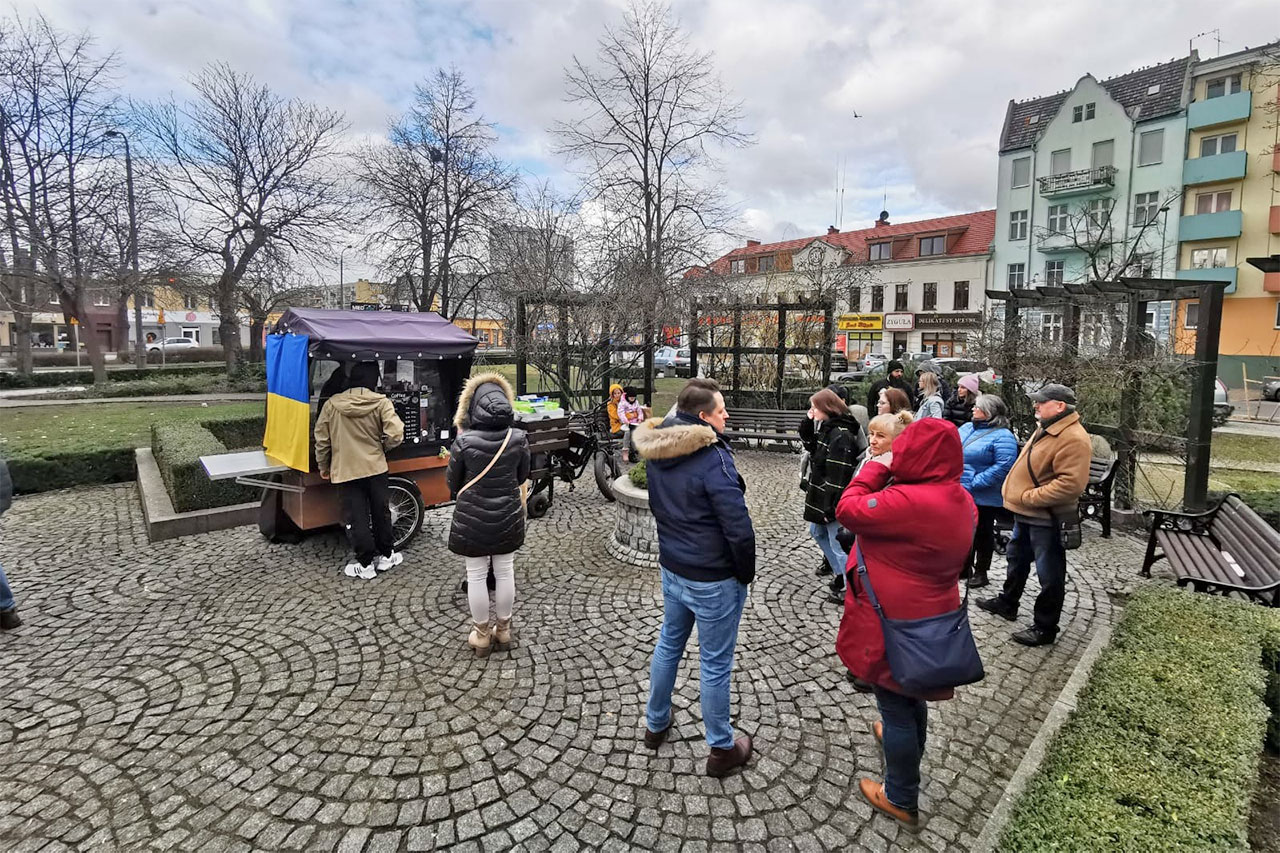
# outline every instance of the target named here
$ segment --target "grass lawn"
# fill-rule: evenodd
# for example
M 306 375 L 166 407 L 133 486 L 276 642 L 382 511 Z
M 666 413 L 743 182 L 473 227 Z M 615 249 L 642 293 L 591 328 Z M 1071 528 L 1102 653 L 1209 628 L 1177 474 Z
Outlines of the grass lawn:
M 197 404 L 134 403 L 120 404 L 93 404 L 0 409 L 0 457 L 51 457 L 83 449 L 103 449 L 130 448 L 149 445 L 151 424 L 184 422 L 207 417 L 212 411 L 222 416 L 244 416 L 264 413 L 264 404 L 256 402 L 238 403 L 211 403 L 207 408 Z
M 1246 462 L 1257 462 L 1280 463 L 1280 438 L 1261 436 L 1221 433 L 1214 433 L 1212 440 L 1212 457 L 1216 459 Z
M 1186 469 L 1182 466 L 1141 462 L 1135 486 L 1140 503 L 1144 505 L 1171 507 L 1181 503 Z M 1208 486 L 1210 491 L 1231 492 L 1280 491 L 1280 474 L 1264 472 L 1211 468 Z

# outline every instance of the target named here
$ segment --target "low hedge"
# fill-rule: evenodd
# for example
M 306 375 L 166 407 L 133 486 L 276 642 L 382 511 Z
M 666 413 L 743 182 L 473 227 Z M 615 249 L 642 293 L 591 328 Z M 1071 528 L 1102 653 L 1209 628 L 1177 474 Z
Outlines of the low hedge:
M 225 363 L 225 354 L 222 346 L 212 347 L 184 347 L 166 350 L 164 354 L 163 363 L 167 364 L 198 363 Z M 163 362 L 160 351 L 152 352 L 148 350 L 146 358 L 148 363 L 157 365 Z M 132 350 L 122 354 L 123 360 L 130 363 L 134 362 L 134 354 Z M 247 357 L 247 348 L 242 355 Z
M 1056 736 L 1045 760 L 1018 801 L 999 848 L 1004 851 L 1199 851 L 1247 849 L 1248 821 L 1265 737 L 1277 738 L 1280 644 L 1280 621 L 1274 612 L 1240 602 L 1168 589 L 1148 588 L 1132 597 L 1111 643 L 1096 664 L 1075 712 Z
M 198 423 L 153 425 L 151 443 L 155 459 L 176 511 L 183 512 L 251 502 L 257 499 L 257 490 L 228 481 L 210 481 L 199 460 L 201 456 L 225 453 L 229 449 L 211 430 Z
M 94 378 L 91 370 L 44 372 L 27 375 L 14 372 L 0 372 L 0 390 L 35 388 L 49 388 L 67 385 L 93 385 Z M 213 376 L 225 374 L 225 365 L 178 365 L 173 368 L 172 375 L 167 369 L 163 372 L 156 369 L 144 370 L 133 368 L 107 370 L 108 382 L 125 382 L 155 379 L 160 376 Z

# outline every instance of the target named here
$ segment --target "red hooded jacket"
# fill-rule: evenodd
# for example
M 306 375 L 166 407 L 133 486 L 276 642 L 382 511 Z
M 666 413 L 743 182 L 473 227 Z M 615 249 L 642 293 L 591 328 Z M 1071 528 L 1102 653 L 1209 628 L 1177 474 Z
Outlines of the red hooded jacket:
M 942 419 L 926 419 L 910 424 L 894 442 L 891 468 L 869 461 L 841 495 L 835 518 L 855 534 L 874 590 L 886 616 L 892 619 L 917 619 L 953 611 L 961 605 L 957 581 L 972 540 L 977 517 L 976 505 L 962 484 L 963 454 L 956 426 Z M 860 678 L 899 693 L 904 692 L 893 679 L 885 655 L 882 625 L 857 576 L 856 550 L 850 553 L 847 569 L 854 583 L 847 585 L 845 608 L 836 643 L 837 652 L 848 669 Z M 932 700 L 952 698 L 952 689 L 917 697 Z

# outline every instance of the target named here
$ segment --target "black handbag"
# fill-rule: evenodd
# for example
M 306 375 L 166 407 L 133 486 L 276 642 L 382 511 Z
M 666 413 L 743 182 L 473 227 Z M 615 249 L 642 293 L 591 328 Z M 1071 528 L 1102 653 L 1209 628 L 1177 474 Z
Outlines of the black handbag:
M 977 682 L 985 678 L 985 671 L 969 624 L 967 606 L 969 587 L 966 579 L 964 598 L 958 610 L 919 619 L 891 619 L 885 615 L 873 589 L 859 545 L 855 544 L 858 577 L 881 621 L 887 660 L 894 680 L 909 694 L 921 694 Z

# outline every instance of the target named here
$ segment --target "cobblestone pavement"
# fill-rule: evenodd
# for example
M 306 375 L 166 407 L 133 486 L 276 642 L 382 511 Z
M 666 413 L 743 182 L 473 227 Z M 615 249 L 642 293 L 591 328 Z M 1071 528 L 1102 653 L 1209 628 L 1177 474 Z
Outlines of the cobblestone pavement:
M 811 571 L 819 555 L 800 520 L 794 456 L 744 452 L 742 464 L 761 541 L 759 574 L 744 615 L 734 684 L 736 724 L 755 737 L 757 754 L 747 771 L 720 781 L 700 775 L 706 752 L 699 716 L 696 658 L 687 659 L 677 689 L 674 739 L 655 756 L 639 745 L 649 655 L 661 621 L 657 574 L 623 565 L 605 552 L 615 510 L 590 488 L 559 492 L 549 516 L 535 522 L 517 562 L 517 648 L 477 661 L 466 648 L 461 562 L 442 546 L 449 510 L 434 511 L 404 565 L 371 582 L 342 578 L 345 547 L 336 535 L 318 535 L 299 545 L 270 545 L 250 527 L 149 545 L 132 485 L 75 490 L 21 499 L 5 518 L 0 554 L 18 595 L 25 627 L 0 636 L 0 838 L 5 849 L 359 850 L 482 849 L 957 850 L 971 845 L 1097 624 L 1114 617 L 1108 591 L 1134 581 L 1141 546 L 1118 535 L 1107 543 L 1093 531 L 1073 557 L 1064 634 L 1051 649 L 1026 649 L 1007 641 L 1014 626 L 973 608 L 973 623 L 987 662 L 988 679 L 932 707 L 923 796 L 929 823 L 917 838 L 872 812 L 855 793 L 859 774 L 880 774 L 880 757 L 868 728 L 876 713 L 869 697 L 853 692 L 833 651 L 839 608 L 826 602 Z M 921 519 L 920 536 L 947 536 Z

